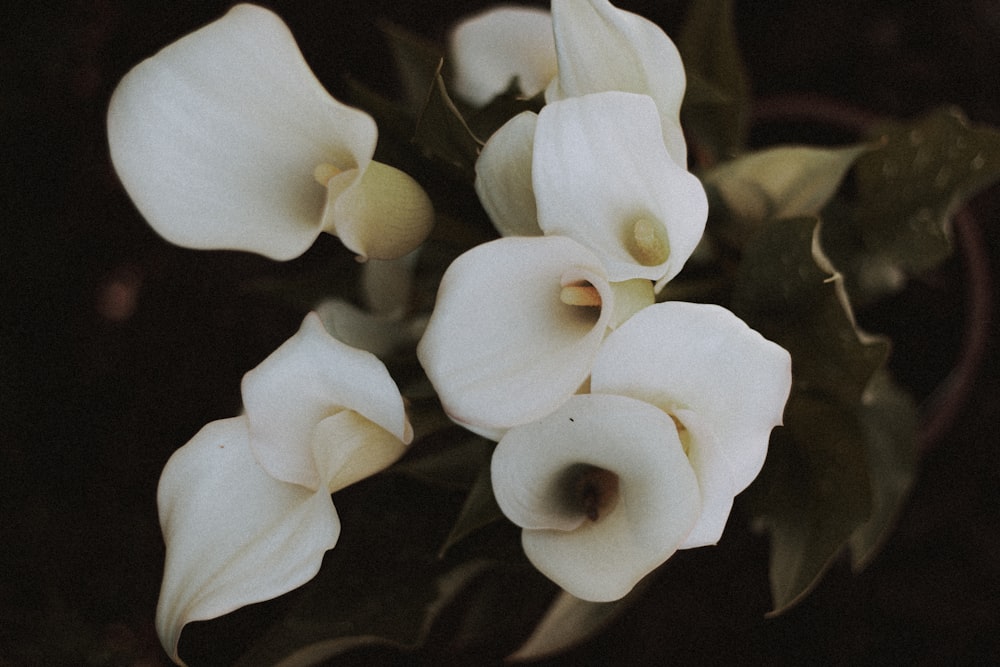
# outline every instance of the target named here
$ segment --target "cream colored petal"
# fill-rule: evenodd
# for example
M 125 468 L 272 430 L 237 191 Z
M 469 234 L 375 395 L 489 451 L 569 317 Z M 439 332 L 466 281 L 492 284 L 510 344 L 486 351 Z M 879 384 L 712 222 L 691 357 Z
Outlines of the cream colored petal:
M 344 410 L 322 420 L 316 427 L 313 440 L 313 451 L 319 475 L 327 487 L 330 494 L 385 469 L 399 459 L 405 451 L 406 445 L 399 438 L 352 410 Z
M 277 597 L 309 581 L 319 569 L 325 551 L 333 548 L 339 537 L 340 521 L 326 489 L 316 492 L 271 478 L 257 463 L 251 451 L 244 417 L 216 421 L 206 426 L 170 458 L 161 476 L 157 495 L 160 521 L 166 545 L 166 562 L 155 622 L 163 647 L 175 662 L 181 662 L 176 649 L 183 628 L 188 622 L 215 618 L 246 605 Z
M 339 237 L 345 246 L 364 260 L 368 258 L 386 260 L 399 258 L 413 251 L 425 240 L 433 225 L 434 219 L 433 205 L 423 188 L 411 177 L 398 169 L 372 160 L 362 169 L 345 171 L 332 177 L 327 184 L 327 203 L 322 215 L 322 229 Z
M 314 458 L 313 443 L 317 427 L 322 420 L 343 410 L 353 410 L 407 444 L 412 438 L 412 430 L 406 415 L 401 395 L 384 365 L 372 354 L 349 346 L 329 336 L 316 313 L 309 313 L 297 333 L 242 379 L 242 394 L 254 453 L 265 469 L 276 478 L 315 489 L 322 484 Z
M 717 544 L 722 535 L 732 508 L 735 495 L 740 490 L 735 487 L 723 444 L 717 438 L 708 420 L 689 410 L 675 410 L 671 415 L 678 424 L 679 434 L 699 484 L 702 508 L 697 522 L 679 548 L 684 549 Z
M 521 91 L 526 97 L 533 97 L 543 90 L 556 73 L 556 58 L 551 16 L 547 11 L 535 8 L 506 6 L 490 9 L 465 19 L 457 25 L 449 36 L 449 52 L 454 72 L 453 87 L 458 96 L 476 106 L 484 106 L 496 96 L 507 90 L 512 80 L 516 77 Z
M 491 464 L 492 484 L 498 504 L 508 519 L 525 528 L 521 536 L 526 555 L 539 570 L 572 595 L 590 601 L 611 601 L 625 596 L 639 580 L 668 559 L 686 537 L 700 513 L 701 503 L 697 481 L 670 417 L 652 405 L 622 396 L 591 394 L 573 396 L 552 414 L 538 421 L 510 429 L 497 445 Z M 580 475 L 595 468 L 617 477 L 617 488 L 593 516 L 580 504 Z
M 719 443 L 732 476 L 734 493 L 741 491 L 756 477 L 764 462 L 771 430 L 780 423 L 791 384 L 791 364 L 788 352 L 763 337 L 726 309 L 715 305 L 667 302 L 645 308 L 609 335 L 598 354 L 591 377 L 592 391 L 625 395 L 649 402 L 668 412 L 686 410 L 694 413 L 710 427 Z
M 552 82 L 546 92 L 546 98 L 549 102 L 587 94 L 608 91 L 622 91 L 648 95 L 654 99 L 660 116 L 663 139 L 672 158 L 679 166 L 686 167 L 686 145 L 680 126 L 679 116 L 686 85 L 684 67 L 676 47 L 667 35 L 655 24 L 641 16 L 616 8 L 606 0 L 553 0 L 551 4 L 558 63 L 558 78 Z
M 703 235 L 708 210 L 706 194 L 699 180 L 670 159 L 661 139 L 656 108 L 649 96 L 607 91 L 547 104 L 540 113 L 535 134 L 532 177 L 540 228 L 547 234 L 568 235 L 594 251 L 604 262 L 611 280 L 618 281 L 641 278 L 657 281 L 670 279 L 679 272 Z
M 642 309 L 655 303 L 655 296 L 652 283 L 648 280 L 642 279 L 635 279 L 610 284 L 615 295 L 615 308 L 609 326 L 615 329 L 637 312 Z
M 584 381 L 613 311 L 613 295 L 599 260 L 584 247 L 565 237 L 508 237 L 477 246 L 456 259 L 442 278 L 434 311 L 416 352 L 447 413 L 456 421 L 481 429 L 502 429 L 545 416 L 573 394 Z M 562 300 L 563 287 L 588 283 L 597 291 L 604 307 L 569 305 Z
M 538 224 L 535 199 L 532 183 L 532 160 L 534 136 L 538 116 L 532 112 L 525 111 L 505 123 L 485 144 L 476 163 L 476 173 L 475 188 L 481 203 L 497 229 L 504 236 L 539 236 L 543 233 Z
M 366 167 L 376 146 L 376 127 L 369 115 L 333 100 L 313 75 L 285 24 L 270 11 L 251 5 L 238 5 L 220 19 L 175 42 L 131 70 L 116 88 L 108 112 L 108 133 L 113 164 L 131 198 L 152 227 L 167 240 L 186 247 L 247 250 L 281 261 L 304 253 L 320 232 L 326 192 L 314 179 L 314 168 L 327 162 L 342 170 Z

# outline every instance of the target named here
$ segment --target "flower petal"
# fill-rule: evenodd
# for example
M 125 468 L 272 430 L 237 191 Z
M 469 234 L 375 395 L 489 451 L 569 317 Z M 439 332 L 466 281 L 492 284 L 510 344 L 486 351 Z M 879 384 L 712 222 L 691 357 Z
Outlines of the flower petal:
M 522 541 L 526 554 L 536 568 L 574 596 L 591 601 L 608 601 L 622 598 L 644 576 L 668 559 L 682 542 L 699 516 L 701 505 L 697 481 L 680 442 L 675 425 L 668 415 L 648 403 L 621 396 L 589 394 L 573 396 L 545 419 L 510 429 L 498 443 L 491 464 L 492 483 L 498 504 L 509 519 L 524 528 Z M 579 475 L 598 470 L 614 479 L 614 488 L 608 491 L 607 505 L 593 512 L 579 506 Z M 583 488 L 584 505 L 590 490 Z
M 717 439 L 709 421 L 691 410 L 675 410 L 672 415 L 678 424 L 681 439 L 691 465 L 698 480 L 702 506 L 701 513 L 693 528 L 679 548 L 684 549 L 717 544 L 723 533 L 734 503 L 735 496 L 740 489 L 735 488 L 723 444 Z
M 491 433 L 544 416 L 572 395 L 586 378 L 594 355 L 605 333 L 615 303 L 600 261 L 584 247 L 565 237 L 508 237 L 477 246 L 454 261 L 441 280 L 436 306 L 416 352 L 447 413 L 457 422 Z M 564 287 L 587 283 L 600 295 L 601 307 L 569 305 L 562 300 Z
M 333 493 L 388 467 L 402 456 L 407 445 L 394 435 L 352 410 L 343 410 L 322 420 L 317 424 L 313 440 L 313 451 L 318 473 L 329 493 Z
M 558 61 L 558 78 L 553 80 L 546 92 L 547 102 L 604 91 L 622 91 L 648 95 L 654 100 L 660 116 L 663 139 L 672 158 L 678 165 L 686 168 L 686 146 L 679 120 L 680 109 L 686 86 L 684 67 L 677 48 L 660 27 L 641 16 L 616 8 L 607 0 L 552 0 L 553 27 Z
M 703 234 L 708 211 L 706 194 L 699 180 L 670 159 L 661 139 L 656 109 L 650 97 L 628 93 L 606 92 L 550 103 L 541 110 L 536 127 L 532 172 L 539 224 L 544 233 L 570 236 L 595 252 L 604 262 L 611 280 L 620 281 L 638 278 L 667 281 L 679 272 Z
M 270 11 L 251 5 L 238 5 L 220 19 L 178 40 L 131 70 L 115 90 L 108 113 L 108 133 L 113 164 L 129 194 L 150 225 L 169 242 L 188 247 L 247 250 L 281 261 L 304 253 L 320 233 L 326 192 L 314 179 L 314 169 L 323 163 L 363 172 L 375 149 L 377 131 L 372 118 L 331 98 L 308 67 L 286 25 Z
M 556 74 L 556 55 L 550 13 L 542 9 L 523 7 L 497 7 L 469 17 L 458 24 L 449 37 L 449 50 L 454 68 L 453 87 L 458 96 L 476 106 L 484 106 L 496 96 L 507 90 L 512 80 L 516 77 L 520 89 L 526 97 L 533 97 L 542 91 Z
M 434 216 L 432 203 L 423 188 L 410 176 L 395 168 L 376 161 L 369 161 L 366 168 L 344 171 L 330 178 L 327 184 L 327 204 L 322 215 L 322 229 L 339 237 L 345 246 L 357 254 L 361 260 L 372 259 L 390 260 L 401 257 L 411 252 L 423 242 L 433 226 Z
M 326 489 L 315 492 L 271 478 L 257 463 L 250 449 L 246 420 L 240 417 L 210 423 L 170 458 L 162 474 L 158 489 L 159 514 L 167 549 L 164 576 L 157 610 L 156 627 L 164 647 L 175 662 L 181 662 L 176 650 L 181 632 L 187 622 L 215 618 L 245 605 L 277 597 L 307 582 L 318 572 L 324 552 L 334 547 L 340 534 L 340 521 Z
M 532 159 L 535 130 L 538 116 L 534 112 L 525 111 L 512 118 L 493 134 L 483 147 L 475 166 L 476 173 L 475 188 L 481 203 L 497 229 L 504 236 L 539 236 L 543 234 L 538 224 L 535 198 L 532 185 Z
M 401 395 L 384 365 L 371 353 L 350 347 L 330 336 L 315 313 L 309 313 L 297 333 L 243 378 L 242 392 L 253 450 L 264 469 L 278 479 L 316 489 L 323 483 L 317 468 L 313 446 L 317 426 L 322 420 L 343 410 L 354 411 L 404 443 L 412 440 L 412 430 L 406 415 Z
M 651 403 L 670 413 L 686 409 L 711 426 L 732 476 L 734 493 L 741 491 L 757 476 L 764 462 L 771 430 L 782 422 L 782 413 L 791 387 L 791 362 L 788 352 L 763 337 L 726 309 L 715 305 L 668 302 L 653 305 L 640 311 L 608 336 L 595 361 L 591 379 L 592 391 L 630 396 Z

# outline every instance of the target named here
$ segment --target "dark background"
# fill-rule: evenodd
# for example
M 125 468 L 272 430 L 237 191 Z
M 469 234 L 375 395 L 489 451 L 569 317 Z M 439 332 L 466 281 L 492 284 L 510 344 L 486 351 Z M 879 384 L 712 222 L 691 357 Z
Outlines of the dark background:
M 224 13 L 231 3 L 211 1 L 66 0 L 54 3 L 8 2 L 0 44 L 0 110 L 2 114 L 2 225 L 0 253 L 0 665 L 166 665 L 152 625 L 164 552 L 155 512 L 155 482 L 168 456 L 208 421 L 236 414 L 239 378 L 296 330 L 302 313 L 242 287 L 248 279 L 299 270 L 342 250 L 331 238 L 288 266 L 237 253 L 188 251 L 165 244 L 137 216 L 109 165 L 103 119 L 111 90 L 129 67 L 168 43 Z M 997 451 L 998 377 L 995 329 L 983 316 L 996 295 L 988 280 L 1000 260 L 1000 195 L 996 188 L 975 199 L 962 238 L 967 250 L 878 309 L 860 314 L 862 323 L 898 339 L 891 367 L 922 402 L 931 431 L 913 495 L 892 540 L 868 570 L 857 576 L 839 562 L 806 602 L 778 619 L 764 620 L 767 608 L 766 541 L 734 521 L 719 547 L 679 554 L 656 578 L 648 594 L 604 635 L 565 659 L 563 664 L 1000 664 L 1000 456 Z M 880 114 L 909 117 L 945 103 L 957 104 L 975 121 L 1000 126 L 1000 4 L 997 0 L 837 1 L 822 3 L 760 0 L 737 2 L 739 36 L 761 112 L 774 111 L 774 96 L 796 93 L 820 94 Z M 393 84 L 386 52 L 372 19 L 383 16 L 435 38 L 455 19 L 486 2 L 290 1 L 266 3 L 286 20 L 317 75 L 336 96 L 346 73 L 387 88 Z M 620 2 L 621 6 L 645 15 L 675 33 L 687 2 Z M 754 140 L 803 139 L 808 128 L 781 130 L 761 123 Z M 237 626 L 218 638 L 220 656 L 236 656 L 242 637 Z M 989 335 L 986 355 L 978 359 L 968 343 Z M 463 662 L 428 650 L 427 663 Z M 391 662 L 385 650 L 358 659 Z

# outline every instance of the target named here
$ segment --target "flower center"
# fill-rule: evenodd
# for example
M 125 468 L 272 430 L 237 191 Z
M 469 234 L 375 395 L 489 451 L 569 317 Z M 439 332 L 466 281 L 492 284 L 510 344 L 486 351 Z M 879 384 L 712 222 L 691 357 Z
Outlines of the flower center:
M 344 171 L 331 164 L 327 163 L 322 163 L 315 167 L 313 173 L 314 179 L 321 185 L 325 187 L 327 186 L 330 180 Z
M 573 306 L 598 307 L 602 306 L 602 300 L 599 292 L 594 286 L 588 283 L 582 284 L 575 284 L 562 287 L 560 294 L 560 300 L 565 304 Z
M 666 261 L 669 255 L 669 243 L 664 226 L 657 220 L 646 217 L 639 217 L 633 221 L 630 233 L 626 237 L 626 247 L 630 254 L 643 266 L 656 266 Z
M 566 471 L 563 488 L 565 504 L 572 513 L 578 516 L 582 513 L 589 520 L 595 522 L 614 507 L 618 499 L 619 479 L 618 475 L 608 470 L 585 464 L 577 464 Z

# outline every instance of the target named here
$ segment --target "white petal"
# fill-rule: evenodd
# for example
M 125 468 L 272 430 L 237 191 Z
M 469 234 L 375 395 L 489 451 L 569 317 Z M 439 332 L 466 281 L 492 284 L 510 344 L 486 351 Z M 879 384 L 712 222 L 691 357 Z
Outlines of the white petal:
M 376 161 L 369 161 L 366 167 L 348 170 L 334 176 L 327 183 L 327 204 L 322 214 L 322 229 L 339 237 L 345 246 L 356 253 L 362 261 L 368 258 L 386 260 L 400 258 L 417 248 L 425 239 L 433 226 L 434 216 L 432 203 L 423 188 L 411 177 L 398 169 Z
M 376 127 L 369 115 L 331 99 L 312 73 L 284 23 L 270 11 L 251 5 L 238 5 L 220 19 L 170 45 L 129 72 L 113 94 L 108 114 L 109 143 L 115 168 L 135 204 L 157 232 L 173 243 L 188 247 L 247 250 L 280 260 L 296 257 L 306 250 L 319 234 L 327 192 L 314 179 L 314 169 L 321 164 L 364 171 L 375 149 Z
M 688 458 L 698 480 L 702 505 L 701 514 L 688 536 L 679 548 L 684 549 L 717 544 L 723 533 L 737 493 L 727 460 L 725 450 L 708 421 L 690 410 L 676 410 L 671 414 L 683 427 L 680 433 Z
M 322 420 L 316 427 L 313 440 L 313 449 L 318 472 L 329 493 L 333 493 L 388 467 L 402 456 L 407 445 L 394 435 L 354 411 L 344 410 Z
M 666 281 L 678 273 L 703 235 L 708 209 L 705 191 L 697 178 L 671 160 L 661 140 L 656 109 L 650 97 L 628 93 L 604 92 L 547 104 L 540 113 L 535 134 L 532 175 L 540 228 L 547 234 L 567 235 L 586 245 L 604 261 L 611 281 L 621 281 L 637 278 Z M 636 224 L 646 225 L 644 234 Z
M 324 552 L 334 547 L 340 534 L 340 521 L 326 489 L 315 492 L 271 478 L 256 462 L 249 446 L 245 418 L 235 418 L 208 423 L 190 442 L 172 455 L 163 472 L 158 487 L 159 514 L 167 549 L 164 576 L 157 610 L 156 627 L 165 649 L 177 663 L 177 642 L 186 623 L 218 617 L 245 605 L 277 597 L 307 582 L 318 572 Z
M 316 489 L 322 484 L 314 456 L 313 443 L 317 427 L 322 420 L 343 410 L 352 410 L 406 444 L 412 439 L 412 430 L 406 416 L 401 395 L 384 365 L 372 354 L 349 346 L 329 336 L 316 313 L 310 313 L 304 320 L 300 330 L 255 368 L 245 375 L 242 384 L 242 394 L 254 452 L 263 467 L 275 478 Z
M 772 428 L 781 423 L 783 410 L 791 387 L 791 361 L 787 351 L 762 337 L 729 311 L 715 305 L 668 302 L 646 307 L 609 335 L 595 359 L 591 381 L 592 391 L 631 396 L 653 404 L 668 412 L 687 409 L 710 426 L 722 448 L 733 479 L 734 492 L 740 492 L 755 478 L 763 465 Z
M 556 58 L 551 15 L 545 10 L 523 7 L 497 7 L 472 16 L 459 23 L 449 37 L 449 49 L 454 70 L 453 87 L 458 96 L 477 106 L 484 106 L 496 96 L 507 90 L 512 80 L 516 77 L 521 91 L 527 97 L 533 97 L 543 90 L 556 73 Z
M 686 145 L 680 127 L 679 115 L 686 84 L 684 68 L 677 48 L 667 35 L 655 24 L 641 16 L 616 8 L 607 0 L 553 0 L 551 4 L 558 61 L 558 76 L 545 93 L 548 102 L 592 93 L 615 90 L 649 95 L 654 100 L 660 116 L 663 139 L 675 163 L 686 168 Z
M 458 422 L 484 429 L 502 429 L 538 418 L 552 411 L 578 389 L 589 373 L 592 360 L 603 337 L 614 307 L 613 295 L 600 262 L 586 248 L 565 237 L 508 237 L 477 246 L 454 261 L 441 280 L 436 304 L 417 354 L 447 413 Z M 563 286 L 587 282 L 599 292 L 603 307 L 569 306 L 560 300 Z
M 535 199 L 532 183 L 532 162 L 534 135 L 538 116 L 534 113 L 525 111 L 511 119 L 495 132 L 483 147 L 475 166 L 476 173 L 475 188 L 481 203 L 497 229 L 504 236 L 540 236 L 542 232 L 538 225 Z
M 590 394 L 571 397 L 565 404 L 544 419 L 510 429 L 497 445 L 491 464 L 492 482 L 498 504 L 509 519 L 524 528 L 522 540 L 526 555 L 539 570 L 571 594 L 587 601 L 615 601 L 628 593 L 639 580 L 670 557 L 685 538 L 700 513 L 700 496 L 695 475 L 684 452 L 673 421 L 662 411 L 647 403 L 621 396 Z M 575 502 L 574 477 L 580 469 L 596 468 L 617 475 L 617 494 L 596 519 L 592 519 Z

